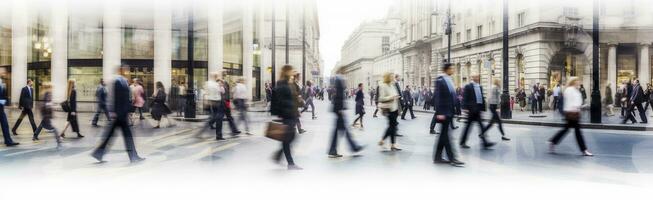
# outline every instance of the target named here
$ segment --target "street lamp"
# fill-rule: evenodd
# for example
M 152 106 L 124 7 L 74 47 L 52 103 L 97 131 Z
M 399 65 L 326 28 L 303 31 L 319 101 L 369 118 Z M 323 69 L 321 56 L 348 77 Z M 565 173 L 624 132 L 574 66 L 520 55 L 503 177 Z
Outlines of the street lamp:
M 593 79 L 593 86 L 591 96 L 591 123 L 601 123 L 601 96 L 599 88 L 600 87 L 599 78 L 599 0 L 593 0 L 593 28 L 592 37 L 593 41 L 592 56 L 592 63 L 593 71 L 592 75 Z
M 184 113 L 185 118 L 196 118 L 196 106 L 194 88 L 194 34 L 194 23 L 193 4 L 191 0 L 191 4 L 188 9 L 188 35 L 187 44 L 188 48 L 187 51 L 188 55 L 187 72 L 187 81 L 186 102 L 186 109 Z
M 502 69 L 503 81 L 502 85 L 503 87 L 503 92 L 501 96 L 501 118 L 506 119 L 512 119 L 512 113 L 510 107 L 509 82 L 509 51 L 508 53 L 509 47 L 509 19 L 508 4 L 508 0 L 503 0 L 503 40 L 502 57 L 503 71 Z

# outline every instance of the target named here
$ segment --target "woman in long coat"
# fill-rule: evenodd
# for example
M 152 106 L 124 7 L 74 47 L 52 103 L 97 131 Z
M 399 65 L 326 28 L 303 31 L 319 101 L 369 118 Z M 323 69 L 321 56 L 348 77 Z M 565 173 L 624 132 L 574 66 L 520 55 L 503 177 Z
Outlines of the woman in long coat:
M 359 83 L 357 92 L 355 94 L 355 99 L 356 105 L 355 110 L 355 114 L 359 116 L 353 121 L 352 127 L 354 127 L 359 120 L 360 122 L 360 127 L 363 128 L 363 117 L 365 113 L 364 106 L 364 101 L 363 84 L 361 83 Z
M 153 119 L 157 121 L 157 125 L 153 128 L 160 128 L 160 123 L 163 116 L 167 119 L 168 123 L 170 123 L 170 121 L 167 117 L 167 115 L 172 113 L 171 111 L 165 103 L 166 101 L 166 96 L 165 89 L 162 83 L 163 82 L 157 82 L 156 85 L 156 91 L 153 97 L 151 108 L 151 112 Z

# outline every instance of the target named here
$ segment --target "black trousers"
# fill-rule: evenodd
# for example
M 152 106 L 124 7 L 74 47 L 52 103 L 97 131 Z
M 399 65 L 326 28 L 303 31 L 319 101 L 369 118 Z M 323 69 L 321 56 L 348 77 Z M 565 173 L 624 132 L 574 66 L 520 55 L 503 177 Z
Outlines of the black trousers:
M 413 105 L 405 105 L 403 108 L 403 113 L 401 118 L 404 119 L 405 119 L 405 117 L 408 111 L 410 112 L 412 118 L 416 118 L 415 117 L 413 110 Z
M 449 127 L 451 123 L 453 118 L 451 116 L 447 116 L 445 120 L 441 122 L 442 124 L 440 134 L 436 143 L 436 145 L 434 145 L 434 161 L 442 159 L 442 154 L 443 150 L 446 151 L 447 156 L 450 161 L 455 160 L 456 160 L 455 154 L 454 154 L 449 133 L 450 128 Z
M 17 129 L 21 124 L 22 121 L 26 114 L 28 117 L 29 121 L 32 128 L 33 132 L 35 132 L 37 128 L 37 126 L 34 119 L 34 115 L 32 109 L 24 108 L 23 108 L 19 117 L 14 125 L 11 131 L 15 133 Z
M 575 132 L 576 141 L 577 141 L 580 151 L 584 151 L 588 149 L 587 148 L 581 131 L 579 121 L 578 119 L 574 119 L 566 118 L 567 123 L 566 123 L 565 127 L 550 139 L 550 143 L 551 142 L 556 145 L 560 143 L 560 142 L 567 133 L 570 128 L 573 128 Z
M 363 118 L 365 114 L 366 113 L 359 113 L 357 118 L 355 118 L 355 121 L 354 119 L 353 124 L 356 124 L 356 121 L 357 123 L 360 119 L 360 123 L 362 127 L 363 125 Z
M 487 142 L 484 134 L 486 130 L 482 123 L 481 116 L 481 112 L 477 110 L 469 110 L 465 129 L 461 138 L 460 145 L 465 145 L 468 138 L 468 134 L 471 127 L 473 123 L 477 123 L 479 127 L 481 132 L 479 135 L 483 144 L 487 144 Z
M 637 122 L 633 114 L 636 107 L 639 112 L 640 118 L 645 124 L 647 121 L 647 117 L 644 109 L 641 103 L 634 103 L 628 107 L 626 114 L 626 116 L 622 122 L 622 123 L 626 123 L 629 119 L 630 120 L 634 123 L 636 123 Z
M 536 113 L 538 110 L 538 103 L 539 101 L 535 99 L 535 100 L 530 101 L 532 102 L 531 105 L 532 114 L 536 114 Z
M 72 131 L 76 133 L 80 133 L 80 131 L 79 127 L 77 113 L 76 115 L 72 115 L 69 111 L 67 119 L 70 124 L 72 128 Z
M 107 106 L 102 104 L 99 104 L 97 109 L 92 120 L 92 125 L 97 125 L 97 123 L 101 114 L 104 113 L 107 118 L 107 120 L 111 120 L 111 118 L 108 111 Z
M 489 107 L 492 114 L 492 117 L 489 123 L 485 129 L 485 131 L 489 130 L 492 126 L 492 125 L 496 123 L 497 124 L 499 129 L 502 136 L 505 136 L 505 133 L 503 129 L 502 122 L 502 121 L 499 114 L 496 110 L 497 110 L 498 106 L 497 104 L 490 104 L 490 107 Z
M 53 131 L 55 139 L 56 139 L 57 143 L 61 143 L 61 139 L 59 136 L 58 132 L 54 126 L 53 126 L 50 118 L 43 118 L 41 122 L 35 132 L 34 131 L 33 139 L 38 139 L 38 137 L 42 129 L 51 130 Z
M 290 118 L 286 119 L 282 119 L 282 123 L 287 126 L 286 135 L 286 137 L 284 141 L 282 141 L 281 149 L 277 151 L 274 155 L 275 160 L 279 160 L 283 154 L 286 159 L 288 165 L 295 165 L 294 160 L 291 153 L 291 145 L 294 140 L 295 134 L 296 136 L 295 127 L 295 123 L 298 121 L 295 119 Z
M 544 99 L 542 98 L 540 99 L 537 100 L 537 101 L 539 112 L 542 113 L 543 111 L 543 103 Z
M 349 144 L 352 151 L 356 151 L 360 148 L 353 139 L 351 134 L 348 129 L 347 129 L 345 120 L 343 115 L 342 112 L 338 111 L 339 112 L 335 112 L 336 116 L 336 124 L 335 129 L 332 135 L 331 142 L 329 150 L 329 155 L 336 155 L 337 153 L 337 148 L 338 138 L 339 134 L 343 134 L 347 140 Z
M 4 110 L 4 105 L 0 105 L 0 126 L 3 132 L 4 144 L 8 145 L 9 144 L 13 144 L 14 142 L 11 137 L 10 135 L 8 122 L 6 114 Z
M 384 137 L 383 135 L 382 140 L 384 140 L 390 136 L 391 144 L 395 144 L 396 143 L 397 127 L 398 124 L 397 119 L 399 114 L 397 109 L 397 111 L 389 112 L 387 116 L 389 125 L 385 132 Z
M 435 130 L 435 127 L 437 123 L 437 114 L 438 113 L 434 114 L 432 119 L 431 122 L 429 131 L 430 130 Z M 452 119 L 449 124 L 450 128 L 454 129 L 454 123 Z
M 226 110 L 227 110 L 221 101 L 215 101 L 211 102 L 211 116 L 212 116 L 207 125 L 202 130 L 202 132 L 207 128 L 212 125 L 215 124 L 216 129 L 215 135 L 216 133 L 216 139 L 223 139 L 222 129 L 223 127 L 223 121 L 225 117 Z M 232 134 L 232 135 L 236 134 L 237 130 L 232 118 L 232 121 L 228 121 L 231 128 Z
M 555 96 L 552 98 L 554 98 L 553 101 L 553 110 L 554 110 L 558 109 L 559 101 L 559 97 Z
M 138 154 L 136 150 L 132 132 L 129 125 L 129 120 L 128 116 L 120 116 L 111 122 L 111 125 L 107 128 L 105 133 L 101 144 L 95 150 L 93 155 L 97 154 L 101 159 L 106 152 L 106 148 L 111 144 L 115 131 L 119 126 L 122 131 L 124 143 L 126 148 L 126 150 L 130 160 L 134 160 L 139 158 Z
M 306 111 L 307 111 L 307 110 L 310 105 L 312 113 L 312 117 L 315 117 L 315 107 L 313 101 L 313 99 L 310 99 L 306 100 L 304 107 L 301 112 L 302 113 Z

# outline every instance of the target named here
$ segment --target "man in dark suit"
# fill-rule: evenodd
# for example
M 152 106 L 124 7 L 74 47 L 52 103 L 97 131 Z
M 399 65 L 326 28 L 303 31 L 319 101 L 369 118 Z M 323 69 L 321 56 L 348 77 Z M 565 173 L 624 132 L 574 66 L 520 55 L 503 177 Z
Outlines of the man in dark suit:
M 131 130 L 129 124 L 129 113 L 131 105 L 130 100 L 130 90 L 128 80 L 124 77 L 129 71 L 128 66 L 124 65 L 119 67 L 118 72 L 119 76 L 115 79 L 113 89 L 113 99 L 111 109 L 111 114 L 115 117 L 111 125 L 107 128 L 102 142 L 92 154 L 92 156 L 100 162 L 104 162 L 102 159 L 106 152 L 106 149 L 113 137 L 116 128 L 120 127 L 122 131 L 127 153 L 131 162 L 134 163 L 145 160 L 139 156 L 136 150 Z
M 435 146 L 433 159 L 434 163 L 448 163 L 455 166 L 464 166 L 463 162 L 457 160 L 452 147 L 449 135 L 449 128 L 454 116 L 454 106 L 457 100 L 452 78 L 450 76 L 454 74 L 454 70 L 450 63 L 445 63 L 442 70 L 444 74 L 438 77 L 435 82 L 435 91 L 433 101 L 435 107 L 437 120 L 442 123 L 441 129 L 441 133 Z M 442 159 L 442 151 L 445 150 L 449 161 Z
M 99 85 L 96 90 L 95 97 L 96 95 L 97 105 L 97 109 L 92 120 L 92 126 L 94 127 L 98 127 L 97 123 L 101 114 L 103 113 L 107 116 L 107 120 L 111 120 L 107 107 L 107 93 L 104 80 L 100 79 Z
M 32 85 L 33 83 L 31 79 L 27 79 L 27 84 L 26 86 L 22 88 L 20 95 L 19 104 L 19 109 L 21 109 L 21 113 L 15 124 L 12 129 L 12 134 L 17 135 L 16 129 L 17 131 L 17 129 L 20 125 L 25 115 L 27 115 L 34 134 L 37 128 L 35 121 L 34 120 L 33 110 L 32 112 L 33 107 L 34 89 L 33 91 Z
M 647 118 L 645 110 L 643 108 L 642 103 L 644 100 L 644 92 L 640 84 L 639 85 L 639 80 L 634 80 L 633 83 L 632 92 L 630 96 L 629 101 L 630 104 L 628 108 L 628 112 L 626 114 L 626 118 L 621 122 L 625 124 L 628 120 L 632 120 L 632 124 L 637 122 L 633 114 L 634 112 L 634 108 L 636 107 L 639 112 L 640 117 L 642 121 L 639 123 L 647 123 Z
M 344 79 L 338 75 L 333 78 L 332 84 L 336 91 L 334 98 L 332 102 L 333 110 L 334 114 L 336 114 L 336 126 L 332 136 L 331 142 L 328 154 L 330 158 L 338 158 L 343 156 L 337 153 L 338 134 L 343 133 L 350 146 L 350 149 L 354 152 L 358 152 L 364 148 L 356 144 L 346 126 L 343 111 L 346 110 L 345 93 L 345 89 L 346 85 Z
M 6 89 L 5 85 L 2 83 L 2 79 L 0 79 L 0 126 L 3 132 L 4 144 L 9 147 L 19 145 L 19 143 L 12 141 L 11 134 L 10 135 L 8 122 L 6 114 L 4 111 L 4 107 L 7 102 Z
M 403 104 L 403 113 L 401 119 L 404 120 L 405 120 L 405 116 L 408 111 L 410 111 L 411 116 L 412 120 L 416 118 L 413 112 L 413 108 L 414 102 L 412 94 L 411 95 L 412 92 L 409 86 L 406 86 L 405 91 L 404 89 L 403 94 L 402 96 L 404 97 Z
M 470 148 L 466 143 L 469 131 L 473 123 L 478 123 L 481 132 L 479 136 L 480 137 L 484 147 L 488 148 L 494 145 L 494 143 L 490 143 L 486 141 L 485 136 L 486 127 L 482 124 L 481 113 L 483 111 L 485 111 L 485 99 L 483 95 L 483 91 L 482 86 L 478 83 L 480 79 L 479 75 L 471 75 L 472 81 L 464 87 L 463 96 L 463 108 L 467 110 L 468 115 L 465 129 L 461 138 L 460 144 L 461 148 Z
M 536 114 L 538 111 L 538 103 L 541 96 L 539 89 L 539 84 L 541 83 L 536 83 L 531 89 L 531 96 L 530 100 L 531 102 L 531 106 L 532 114 Z

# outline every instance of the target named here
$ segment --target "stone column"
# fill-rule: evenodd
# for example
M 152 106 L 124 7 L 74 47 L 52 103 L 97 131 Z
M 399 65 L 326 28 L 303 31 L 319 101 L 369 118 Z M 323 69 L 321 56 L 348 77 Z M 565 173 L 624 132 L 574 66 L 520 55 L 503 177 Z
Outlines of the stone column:
M 111 82 L 116 74 L 119 67 L 121 63 L 121 42 L 122 34 L 121 23 L 120 6 L 118 1 L 105 1 L 104 5 L 103 24 L 103 78 L 106 80 L 107 86 L 111 87 L 112 86 Z
M 618 86 L 619 88 L 619 83 L 617 83 L 617 44 L 615 43 L 609 43 L 608 46 L 608 55 L 607 64 L 608 68 L 607 77 L 608 82 L 612 84 L 611 88 L 612 90 L 612 95 L 616 94 L 616 90 Z
M 172 23 L 171 19 L 172 15 L 171 8 L 171 0 L 160 0 L 155 4 L 154 21 L 154 67 L 153 71 L 154 75 L 154 84 L 158 81 L 162 82 L 168 93 L 171 86 L 171 71 L 172 47 Z
M 247 97 L 250 98 L 252 97 L 252 90 L 253 86 L 252 84 L 253 46 L 252 44 L 253 40 L 253 7 L 252 0 L 244 0 L 243 9 L 243 28 L 242 32 L 243 36 L 243 76 L 247 90 Z
M 260 54 L 259 58 L 260 62 L 260 85 L 259 89 L 261 93 L 261 99 L 264 100 L 265 98 L 265 86 L 264 88 L 265 83 L 270 81 L 271 73 L 267 70 L 270 65 L 271 67 L 271 60 L 269 51 L 266 46 L 268 43 L 264 39 L 265 37 L 269 37 L 270 31 L 268 31 L 269 26 L 266 25 L 265 20 L 266 12 L 269 11 L 265 9 L 271 5 L 266 5 L 266 0 L 262 0 L 258 3 L 259 7 L 258 6 L 257 31 L 258 29 L 257 35 L 259 42 L 259 46 Z
M 12 88 L 6 88 L 12 91 L 11 100 L 14 104 L 18 104 L 21 88 L 26 84 L 27 76 L 27 66 L 28 52 L 30 52 L 29 43 L 31 40 L 28 21 L 29 11 L 27 8 L 27 1 L 15 0 L 12 3 L 12 57 L 11 82 Z
M 52 14 L 50 27 L 52 43 L 51 77 L 51 81 L 53 86 L 53 100 L 56 102 L 61 102 L 67 99 L 67 91 L 68 69 L 67 63 L 68 59 L 67 53 L 68 33 L 68 20 L 67 1 L 63 0 L 52 4 Z
M 640 84 L 645 87 L 647 84 L 651 82 L 651 74 L 650 55 L 649 53 L 650 43 L 642 43 L 640 46 L 640 55 L 638 75 L 639 81 L 640 79 Z
M 211 73 L 223 70 L 222 69 L 223 63 L 223 10 L 223 0 L 214 0 L 209 2 L 207 8 L 209 9 L 208 14 L 208 44 L 209 47 L 208 52 L 208 69 L 209 79 Z

